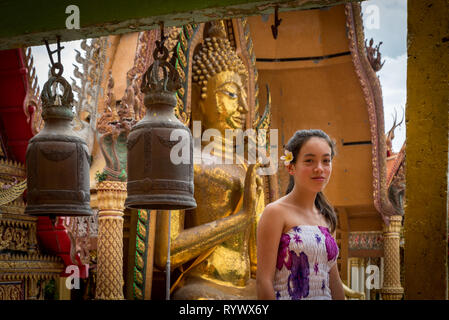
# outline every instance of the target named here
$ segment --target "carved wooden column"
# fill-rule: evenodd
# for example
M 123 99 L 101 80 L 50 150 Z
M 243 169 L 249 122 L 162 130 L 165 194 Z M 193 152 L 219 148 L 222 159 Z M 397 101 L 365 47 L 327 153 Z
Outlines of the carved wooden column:
M 398 215 L 390 216 L 390 224 L 384 226 L 384 279 L 382 289 L 381 291 L 383 300 L 399 300 L 402 298 L 404 290 L 401 285 L 400 278 L 400 235 L 402 216 Z
M 124 203 L 127 193 L 126 182 L 114 181 L 104 181 L 97 184 L 97 194 L 99 214 L 99 219 L 97 253 L 98 257 L 97 266 L 97 276 L 96 299 L 107 300 L 120 300 L 124 299 L 123 290 L 124 283 L 123 276 L 123 227 Z

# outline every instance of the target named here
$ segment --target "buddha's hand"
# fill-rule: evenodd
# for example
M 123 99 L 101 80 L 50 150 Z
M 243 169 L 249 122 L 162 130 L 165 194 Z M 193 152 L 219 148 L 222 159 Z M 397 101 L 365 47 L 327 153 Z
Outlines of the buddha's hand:
M 254 216 L 256 211 L 257 201 L 263 189 L 263 183 L 261 177 L 257 173 L 257 168 L 260 167 L 260 163 L 255 164 L 250 164 L 246 173 L 244 189 L 243 202 L 243 209 L 247 215 Z

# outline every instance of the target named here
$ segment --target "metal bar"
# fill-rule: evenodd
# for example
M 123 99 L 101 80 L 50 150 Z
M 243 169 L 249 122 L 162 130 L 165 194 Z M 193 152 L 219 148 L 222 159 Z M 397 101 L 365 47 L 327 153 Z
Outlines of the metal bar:
M 0 1 L 0 10 L 2 16 L 0 34 L 0 50 L 38 45 L 42 44 L 42 39 L 48 39 L 50 43 L 56 42 L 56 35 L 60 36 L 62 42 L 90 38 L 95 38 L 108 35 L 142 31 L 157 28 L 160 21 L 164 21 L 166 27 L 173 26 L 179 26 L 191 23 L 199 23 L 221 19 L 225 19 L 264 14 L 272 14 L 275 6 L 279 6 L 279 12 L 295 10 L 326 7 L 348 2 L 356 2 L 356 0 L 210 0 L 196 1 L 174 0 L 161 0 L 143 1 L 139 0 L 117 1 L 113 0 L 108 2 L 102 1 L 81 0 L 75 1 L 79 11 L 79 29 L 70 29 L 65 23 L 74 19 L 73 14 L 66 13 L 67 7 L 74 4 L 72 0 L 37 1 L 33 0 L 23 0 L 19 1 Z M 19 12 L 21 19 L 16 19 Z
M 370 141 L 358 141 L 356 142 L 342 142 L 343 146 L 356 145 L 369 145 L 373 143 Z
M 170 233 L 171 229 L 171 212 L 169 209 L 168 214 L 168 240 L 167 253 L 166 272 L 166 300 L 170 300 L 170 268 L 171 264 L 170 255 L 170 249 L 171 241 L 170 237 L 171 237 Z
M 281 58 L 256 58 L 256 62 L 281 62 L 302 61 L 308 61 L 321 60 L 339 57 L 343 56 L 350 55 L 349 51 L 345 52 L 344 52 L 333 54 L 323 56 L 305 57 L 301 57 Z

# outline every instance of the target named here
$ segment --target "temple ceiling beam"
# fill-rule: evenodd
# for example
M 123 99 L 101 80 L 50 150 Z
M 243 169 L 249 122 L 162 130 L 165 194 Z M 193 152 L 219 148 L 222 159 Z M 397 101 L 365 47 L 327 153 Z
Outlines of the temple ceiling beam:
M 117 1 L 101 1 L 81 0 L 75 1 L 79 11 L 79 29 L 68 29 L 66 25 L 70 27 L 76 27 L 75 19 L 77 12 L 68 7 L 74 4 L 72 0 L 45 1 L 23 0 L 18 2 L 10 1 L 1 1 L 0 6 L 2 17 L 0 32 L 0 50 L 38 45 L 42 45 L 44 37 L 51 43 L 56 42 L 56 35 L 60 36 L 62 41 L 71 41 L 86 38 L 94 38 L 114 34 L 121 34 L 152 29 L 158 27 L 159 22 L 163 21 L 166 26 L 178 26 L 190 23 L 200 23 L 220 19 L 273 13 L 276 5 L 280 12 L 292 10 L 317 8 L 331 6 L 347 2 L 356 2 L 352 0 L 273 0 L 269 1 L 253 0 L 198 0 L 194 1 L 176 0 L 161 0 L 143 1 L 139 0 Z

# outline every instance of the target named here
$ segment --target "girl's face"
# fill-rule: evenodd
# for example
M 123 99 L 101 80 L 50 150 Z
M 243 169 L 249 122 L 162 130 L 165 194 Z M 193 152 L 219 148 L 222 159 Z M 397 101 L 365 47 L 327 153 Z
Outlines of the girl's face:
M 288 171 L 294 178 L 295 182 L 295 186 L 315 192 L 321 192 L 327 184 L 331 175 L 332 170 L 331 153 L 331 148 L 325 139 L 317 137 L 313 137 L 303 144 L 297 157 L 296 163 L 292 163 L 288 165 Z

